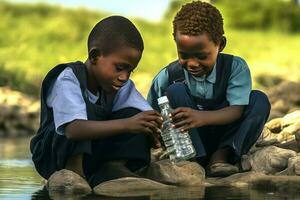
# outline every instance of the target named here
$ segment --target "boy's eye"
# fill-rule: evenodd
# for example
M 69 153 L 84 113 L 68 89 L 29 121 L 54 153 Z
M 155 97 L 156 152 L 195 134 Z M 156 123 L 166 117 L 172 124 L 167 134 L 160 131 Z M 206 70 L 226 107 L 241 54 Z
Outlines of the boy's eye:
M 200 60 L 205 60 L 207 57 L 207 55 L 205 54 L 196 54 L 195 57 Z
M 180 58 L 184 60 L 188 59 L 189 57 L 189 55 L 185 53 L 180 53 Z
M 120 72 L 121 71 L 125 68 L 119 65 L 116 65 L 115 67 L 116 71 Z

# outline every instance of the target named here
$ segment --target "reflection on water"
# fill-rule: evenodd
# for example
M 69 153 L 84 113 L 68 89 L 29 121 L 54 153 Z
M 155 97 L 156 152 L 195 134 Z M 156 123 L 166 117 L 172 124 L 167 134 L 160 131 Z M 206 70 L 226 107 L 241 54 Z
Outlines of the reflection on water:
M 8 200 L 15 199 L 30 200 L 28 199 L 41 200 L 58 199 L 67 200 L 71 199 L 92 200 L 96 199 L 103 200 L 160 200 L 199 199 L 217 200 L 230 199 L 254 200 L 261 199 L 271 200 L 296 199 L 300 199 L 300 194 L 280 193 L 273 191 L 258 191 L 247 188 L 219 187 L 195 188 L 178 188 L 175 190 L 167 190 L 151 192 L 151 194 L 138 197 L 121 197 L 116 198 L 93 195 L 81 196 L 63 196 L 55 194 L 49 194 L 43 187 L 43 180 L 35 171 L 32 164 L 28 147 L 29 138 L 25 138 L 21 139 L 0 139 L 0 199 Z

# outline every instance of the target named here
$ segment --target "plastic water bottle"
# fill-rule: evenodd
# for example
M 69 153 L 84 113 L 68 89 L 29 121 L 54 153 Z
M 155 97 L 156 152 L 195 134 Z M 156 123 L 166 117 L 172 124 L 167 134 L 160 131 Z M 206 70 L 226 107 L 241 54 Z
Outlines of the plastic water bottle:
M 172 111 L 172 109 L 169 104 L 169 100 L 168 100 L 167 96 L 163 96 L 159 98 L 158 99 L 158 104 L 161 110 L 161 113 L 164 119 L 162 131 L 161 135 L 166 148 L 167 152 L 172 163 L 175 163 L 183 160 L 187 160 L 191 158 L 195 157 L 196 153 L 193 145 L 189 135 L 187 131 L 183 133 L 178 129 L 172 127 L 172 121 L 170 117 L 170 115 Z

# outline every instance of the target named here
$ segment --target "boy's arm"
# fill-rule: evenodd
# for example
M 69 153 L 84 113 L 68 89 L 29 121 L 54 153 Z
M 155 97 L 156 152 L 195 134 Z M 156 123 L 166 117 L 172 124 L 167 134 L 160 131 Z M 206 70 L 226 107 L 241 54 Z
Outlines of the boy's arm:
M 87 140 L 103 138 L 111 136 L 122 133 L 143 133 L 152 135 L 160 133 L 158 127 L 160 127 L 162 122 L 160 115 L 155 111 L 144 111 L 129 118 L 113 120 L 103 121 L 81 120 L 75 120 L 66 125 L 65 132 L 66 137 L 70 139 L 77 140 Z
M 158 111 L 160 110 L 158 105 L 157 100 L 158 98 L 165 95 L 165 91 L 168 86 L 168 73 L 166 69 L 162 69 L 156 76 L 153 80 L 152 83 L 152 84 L 148 93 L 147 98 L 148 103 L 152 106 L 152 108 Z
M 188 108 L 179 108 L 174 111 L 173 116 L 173 120 L 175 121 L 176 127 L 180 127 L 186 129 L 198 127 L 208 125 L 218 125 L 229 124 L 235 121 L 241 117 L 245 106 L 248 105 L 252 86 L 251 81 L 251 74 L 246 62 L 242 58 L 234 56 L 231 73 L 228 84 L 226 98 L 228 101 L 230 106 L 224 108 L 219 110 L 211 111 L 201 111 L 195 110 Z
M 191 108 L 183 107 L 175 109 L 173 113 L 172 112 L 172 117 L 175 127 L 178 128 L 182 129 L 182 131 L 185 131 L 192 128 L 195 128 L 208 125 L 222 125 L 231 123 L 235 121 L 241 117 L 243 112 L 244 106 L 229 106 L 222 109 L 217 110 L 213 111 L 201 111 L 195 110 Z
M 124 132 L 137 133 L 156 134 L 157 130 L 156 130 L 161 124 L 160 115 L 155 111 L 148 111 L 142 112 L 130 118 L 122 120 L 100 121 L 88 121 L 85 102 L 82 96 L 79 82 L 72 70 L 67 68 L 59 76 L 55 82 L 52 90 L 48 92 L 47 100 L 47 104 L 53 111 L 53 115 L 56 132 L 61 135 L 66 135 L 68 138 L 76 140 L 83 140 L 88 139 L 101 138 Z

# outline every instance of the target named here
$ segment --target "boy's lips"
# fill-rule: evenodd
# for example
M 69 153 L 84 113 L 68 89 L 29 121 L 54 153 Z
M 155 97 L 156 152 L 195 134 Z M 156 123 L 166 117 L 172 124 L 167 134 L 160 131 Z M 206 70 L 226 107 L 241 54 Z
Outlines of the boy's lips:
M 112 87 L 114 90 L 118 90 L 123 86 L 121 85 L 112 85 Z
M 202 69 L 198 70 L 192 70 L 194 71 L 190 70 L 189 69 L 189 73 L 193 75 L 196 75 L 203 74 L 204 70 Z

